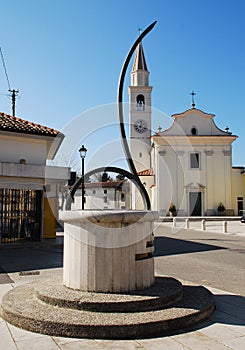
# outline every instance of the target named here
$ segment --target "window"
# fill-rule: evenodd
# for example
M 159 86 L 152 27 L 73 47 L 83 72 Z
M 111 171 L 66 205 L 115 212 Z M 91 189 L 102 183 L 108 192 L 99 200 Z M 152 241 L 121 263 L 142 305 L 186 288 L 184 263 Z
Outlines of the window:
M 96 190 L 93 190 L 93 194 L 96 194 Z
M 140 159 L 142 157 L 142 153 L 140 151 L 139 155 Z
M 138 95 L 136 98 L 137 106 L 137 110 L 144 110 L 145 100 L 144 96 L 142 95 Z
M 104 190 L 104 194 L 107 194 L 107 190 Z
M 194 127 L 191 129 L 191 133 L 193 136 L 197 135 L 197 131 L 196 127 Z
M 198 153 L 191 153 L 190 156 L 190 168 L 193 169 L 200 168 L 200 154 Z

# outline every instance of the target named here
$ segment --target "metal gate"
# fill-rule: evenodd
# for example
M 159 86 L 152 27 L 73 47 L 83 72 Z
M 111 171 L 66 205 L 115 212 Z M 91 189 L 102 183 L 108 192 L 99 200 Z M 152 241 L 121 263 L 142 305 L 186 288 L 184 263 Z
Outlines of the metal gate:
M 35 240 L 39 240 L 40 238 L 42 210 L 41 203 L 42 191 L 18 189 L 4 189 L 0 189 L 0 243 L 8 243 L 26 239 Z

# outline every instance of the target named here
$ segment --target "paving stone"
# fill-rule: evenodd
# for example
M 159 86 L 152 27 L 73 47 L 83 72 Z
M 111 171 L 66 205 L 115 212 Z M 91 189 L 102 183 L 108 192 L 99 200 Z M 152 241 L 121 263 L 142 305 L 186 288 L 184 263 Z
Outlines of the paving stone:
M 17 349 L 20 350 L 61 350 L 51 337 L 47 336 L 44 337 L 38 337 L 31 340 L 29 339 L 23 340 L 16 342 Z
M 97 342 L 93 340 L 81 339 L 82 340 L 72 341 L 69 344 L 68 342 L 64 344 L 59 345 L 59 349 L 64 350 L 80 350 L 84 349 L 89 350 L 104 350 L 108 348 L 100 346 Z M 115 348 L 114 348 L 115 350 L 117 349 Z M 47 350 L 46 348 L 45 350 Z
M 41 334 L 28 331 L 14 326 L 10 324 L 8 324 L 8 327 L 11 334 L 14 340 L 18 342 L 19 341 L 25 340 L 29 340 L 32 341 L 32 339 L 43 337 L 47 337 L 46 336 Z
M 0 303 L 2 299 L 2 298 L 7 292 L 13 288 L 11 284 L 3 284 L 5 285 L 1 285 L 0 292 Z
M 169 350 L 167 349 L 176 350 L 188 350 L 191 348 L 185 346 L 174 340 L 170 337 L 166 338 L 161 338 L 153 339 L 139 340 L 139 343 L 143 345 L 145 350 L 165 350 L 163 349 Z
M 233 349 L 236 350 L 244 350 L 245 344 L 245 336 L 241 337 L 235 338 L 234 339 L 230 339 L 230 341 L 227 340 L 226 342 L 227 346 L 228 346 Z
M 244 321 L 240 319 L 238 315 L 230 315 L 222 311 L 216 310 L 214 314 L 212 315 L 210 319 L 215 323 L 218 323 L 232 325 L 245 326 L 245 322 Z
M 52 338 L 58 346 L 62 346 L 62 345 L 70 343 L 80 341 L 78 340 L 82 340 L 83 339 L 76 338 L 60 337 L 54 337 L 56 336 L 52 337 Z
M 208 327 L 205 328 L 201 330 L 201 333 L 204 334 L 211 339 L 214 339 L 220 343 L 221 343 L 228 346 L 230 343 L 230 341 L 239 337 L 241 337 L 241 334 L 233 329 L 231 327 L 219 324 L 213 324 L 212 326 Z
M 172 340 L 173 339 L 185 346 L 189 349 L 202 350 L 228 350 L 232 349 L 219 342 L 214 339 L 210 338 L 198 330 L 197 332 L 173 336 Z
M 16 350 L 17 348 L 13 339 L 5 322 L 0 322 L 0 349 L 3 350 Z
M 112 341 L 108 340 L 96 340 L 96 342 L 100 347 L 100 349 L 115 350 L 146 350 L 146 348 L 137 341 L 123 340 Z
M 230 304 L 228 300 L 227 302 L 224 300 L 219 300 L 217 297 L 216 299 L 215 297 L 217 310 L 223 310 L 221 311 L 229 315 L 234 316 L 234 315 L 238 318 L 245 323 L 245 307 L 243 307 L 242 302 L 240 306 L 238 302 L 238 306 Z

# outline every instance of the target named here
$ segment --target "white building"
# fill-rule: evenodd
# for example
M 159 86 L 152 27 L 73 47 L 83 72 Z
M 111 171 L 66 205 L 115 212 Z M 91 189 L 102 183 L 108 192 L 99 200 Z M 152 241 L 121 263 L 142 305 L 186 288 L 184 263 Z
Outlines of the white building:
M 131 85 L 129 89 L 130 111 L 130 144 L 132 156 L 141 179 L 145 185 L 151 199 L 152 209 L 157 210 L 163 215 L 168 215 L 170 203 L 175 205 L 178 215 L 189 216 L 216 215 L 220 202 L 226 207 L 226 215 L 240 215 L 243 209 L 244 191 L 244 167 L 232 167 L 232 144 L 238 137 L 228 131 L 219 129 L 214 122 L 214 116 L 195 108 L 194 99 L 191 108 L 181 113 L 173 115 L 173 123 L 169 129 L 152 134 L 151 129 L 151 98 L 152 88 L 149 84 L 149 76 L 144 55 L 142 44 L 138 44 L 131 75 Z M 136 208 L 142 208 L 142 200 L 135 203 Z M 135 194 L 132 195 L 135 201 Z
M 87 209 L 130 209 L 130 189 L 129 184 L 127 180 L 121 180 L 119 181 L 98 182 L 86 183 L 85 186 L 85 203 L 84 208 Z M 82 209 L 82 191 L 80 187 L 75 194 L 74 200 L 74 204 L 72 204 L 72 209 Z
M 56 231 L 56 220 L 55 216 L 57 208 L 57 197 L 60 185 L 65 183 L 70 178 L 70 169 L 66 167 L 55 167 L 46 165 L 46 161 L 54 157 L 64 137 L 59 131 L 12 116 L 0 112 L 0 243 L 9 242 L 27 238 L 36 239 L 55 237 Z

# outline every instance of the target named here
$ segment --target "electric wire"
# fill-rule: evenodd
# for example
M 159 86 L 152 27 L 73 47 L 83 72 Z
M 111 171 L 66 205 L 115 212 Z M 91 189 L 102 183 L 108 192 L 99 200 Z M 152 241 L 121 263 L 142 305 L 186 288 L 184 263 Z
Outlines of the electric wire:
M 0 52 L 2 60 L 2 62 L 3 66 L 7 81 L 9 89 L 10 92 L 11 90 L 11 88 L 7 72 L 7 70 L 3 54 L 1 47 L 0 48 Z

